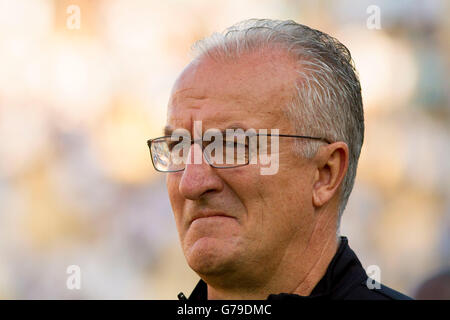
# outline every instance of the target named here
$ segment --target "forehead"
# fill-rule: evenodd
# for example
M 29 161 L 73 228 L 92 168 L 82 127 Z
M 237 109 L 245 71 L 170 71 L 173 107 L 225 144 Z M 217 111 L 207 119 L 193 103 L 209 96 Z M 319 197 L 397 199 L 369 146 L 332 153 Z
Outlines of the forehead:
M 202 121 L 203 128 L 214 127 L 219 128 L 239 124 L 245 128 L 275 128 L 287 125 L 288 120 L 285 116 L 284 109 L 291 98 L 293 93 L 296 74 L 293 63 L 284 52 L 272 50 L 271 51 L 245 54 L 236 61 L 216 61 L 206 57 L 191 62 L 182 73 L 174 85 L 168 107 L 167 125 L 174 129 L 180 127 L 192 130 L 193 121 Z

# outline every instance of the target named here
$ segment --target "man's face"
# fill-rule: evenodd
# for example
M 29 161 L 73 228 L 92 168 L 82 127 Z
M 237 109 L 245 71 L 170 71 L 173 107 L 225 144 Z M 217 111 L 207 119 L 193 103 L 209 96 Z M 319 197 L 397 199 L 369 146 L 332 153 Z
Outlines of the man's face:
M 247 279 L 262 279 L 275 272 L 280 262 L 295 251 L 300 254 L 306 246 L 313 227 L 312 185 L 314 170 L 310 162 L 295 155 L 292 148 L 295 139 L 279 138 L 279 169 L 276 175 L 261 175 L 259 164 L 226 169 L 213 168 L 204 161 L 200 164 L 187 164 L 184 171 L 167 174 L 167 187 L 183 250 L 190 267 L 200 275 L 222 277 L 227 274 L 236 276 L 247 275 Z M 292 96 L 295 72 L 288 58 L 279 52 L 269 52 L 265 55 L 247 54 L 234 63 L 221 63 L 205 58 L 190 64 L 183 72 L 175 84 L 169 103 L 167 125 L 173 129 L 184 128 L 194 135 L 194 121 L 202 121 L 203 132 L 212 128 L 223 130 L 229 128 L 256 129 L 279 129 L 280 134 L 295 134 L 295 130 L 282 111 Z M 193 143 L 191 151 L 199 146 Z

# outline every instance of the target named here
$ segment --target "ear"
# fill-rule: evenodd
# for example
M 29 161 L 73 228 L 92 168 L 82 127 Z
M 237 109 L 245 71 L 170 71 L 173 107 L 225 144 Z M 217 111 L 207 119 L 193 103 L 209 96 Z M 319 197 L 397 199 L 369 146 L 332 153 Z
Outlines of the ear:
M 349 153 L 347 143 L 341 142 L 337 142 L 321 147 L 314 158 L 314 162 L 316 165 L 316 171 L 315 173 L 312 193 L 313 197 L 313 205 L 316 207 L 320 207 L 329 202 L 335 195 L 338 191 L 348 169 Z

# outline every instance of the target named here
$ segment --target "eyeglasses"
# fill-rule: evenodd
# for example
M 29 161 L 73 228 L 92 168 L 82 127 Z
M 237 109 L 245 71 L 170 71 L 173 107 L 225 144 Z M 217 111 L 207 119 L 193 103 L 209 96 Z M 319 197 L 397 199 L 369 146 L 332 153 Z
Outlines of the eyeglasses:
M 164 136 L 148 140 L 147 144 L 149 148 L 152 161 L 155 170 L 162 172 L 176 172 L 183 171 L 187 163 L 189 163 L 188 155 L 192 144 L 196 143 L 201 146 L 203 155 L 208 164 L 213 167 L 223 169 L 234 168 L 247 165 L 255 160 L 258 152 L 266 155 L 271 153 L 271 145 L 266 143 L 268 139 L 263 139 L 263 144 L 255 138 L 262 137 L 280 137 L 309 139 L 321 141 L 330 144 L 331 142 L 325 138 L 307 136 L 255 133 L 250 135 L 236 136 L 229 137 L 224 135 L 219 139 L 212 141 L 199 140 L 197 141 L 185 136 Z

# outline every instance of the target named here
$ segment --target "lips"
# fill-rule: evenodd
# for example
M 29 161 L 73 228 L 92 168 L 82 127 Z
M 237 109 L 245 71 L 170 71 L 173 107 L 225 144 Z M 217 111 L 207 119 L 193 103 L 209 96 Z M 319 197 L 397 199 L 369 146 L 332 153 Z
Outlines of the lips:
M 222 212 L 214 211 L 201 211 L 203 212 L 198 212 L 196 213 L 191 221 L 191 223 L 196 220 L 199 219 L 203 218 L 216 217 L 220 217 L 235 218 L 235 217 L 228 215 Z

